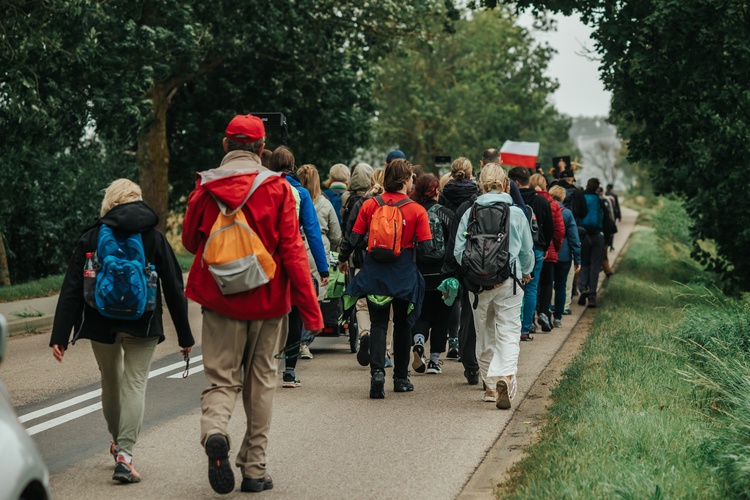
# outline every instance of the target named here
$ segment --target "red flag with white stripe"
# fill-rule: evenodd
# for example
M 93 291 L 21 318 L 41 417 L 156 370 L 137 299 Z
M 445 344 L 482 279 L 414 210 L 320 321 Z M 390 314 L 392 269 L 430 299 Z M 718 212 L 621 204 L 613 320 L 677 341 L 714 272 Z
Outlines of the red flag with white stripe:
M 504 165 L 513 166 L 520 166 L 532 169 L 535 169 L 539 152 L 540 143 L 536 142 L 525 142 L 505 141 L 500 151 L 501 159 Z

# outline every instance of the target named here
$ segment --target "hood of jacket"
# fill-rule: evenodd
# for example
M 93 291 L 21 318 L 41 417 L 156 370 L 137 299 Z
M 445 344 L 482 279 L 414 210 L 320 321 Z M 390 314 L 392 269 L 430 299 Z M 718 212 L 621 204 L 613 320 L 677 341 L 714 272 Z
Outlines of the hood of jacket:
M 370 188 L 370 178 L 373 172 L 373 168 L 369 164 L 363 163 L 359 163 L 354 167 L 349 184 L 349 190 L 353 192 L 366 191 Z
M 519 187 L 519 191 L 526 205 L 530 206 L 532 202 L 535 195 L 539 193 L 533 188 L 528 187 L 524 188 Z
M 214 198 L 220 201 L 230 209 L 234 210 L 242 204 L 250 190 L 258 173 L 267 169 L 261 165 L 260 160 L 256 155 L 242 151 L 232 151 L 225 156 L 220 167 L 196 173 L 200 183 Z
M 537 191 L 537 195 L 538 194 L 546 199 L 550 204 L 554 201 L 550 194 L 546 191 Z
M 127 233 L 141 233 L 154 227 L 158 224 L 159 219 L 155 212 L 144 201 L 136 201 L 115 206 L 98 221 L 99 224 L 105 224 L 113 229 Z
M 490 193 L 483 194 L 476 199 L 476 203 L 482 206 L 488 206 L 493 205 L 499 203 L 505 203 L 509 205 L 513 205 L 513 200 L 509 194 L 505 193 L 490 192 Z
M 475 182 L 469 179 L 463 179 L 459 180 L 451 179 L 445 186 L 442 194 L 446 199 L 457 207 L 474 196 L 478 194 L 478 188 Z

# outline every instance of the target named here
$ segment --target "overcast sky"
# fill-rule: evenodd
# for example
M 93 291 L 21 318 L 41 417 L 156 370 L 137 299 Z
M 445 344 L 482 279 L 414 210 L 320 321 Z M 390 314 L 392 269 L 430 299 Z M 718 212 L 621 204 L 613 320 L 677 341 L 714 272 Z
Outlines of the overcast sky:
M 560 112 L 572 116 L 608 116 L 610 107 L 610 93 L 605 91 L 599 79 L 597 62 L 589 60 L 581 54 L 583 46 L 593 49 L 594 45 L 590 37 L 591 29 L 582 23 L 577 16 L 569 17 L 554 15 L 557 22 L 557 32 L 546 32 L 532 31 L 539 42 L 546 42 L 558 51 L 549 64 L 548 74 L 558 81 L 560 87 L 553 95 L 553 101 Z M 530 29 L 532 25 L 531 15 L 524 15 L 519 18 L 519 24 Z

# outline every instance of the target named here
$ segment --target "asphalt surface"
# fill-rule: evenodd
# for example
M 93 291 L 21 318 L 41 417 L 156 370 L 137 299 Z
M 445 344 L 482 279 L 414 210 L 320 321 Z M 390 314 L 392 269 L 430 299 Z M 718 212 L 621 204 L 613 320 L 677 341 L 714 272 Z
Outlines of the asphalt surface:
M 387 382 L 385 400 L 369 400 L 369 370 L 358 365 L 345 337 L 316 339 L 312 347 L 315 360 L 299 360 L 297 372 L 303 387 L 283 390 L 279 380 L 268 452 L 269 473 L 273 475 L 275 488 L 263 495 L 268 498 L 454 498 L 464 491 L 470 478 L 511 421 L 515 410 L 565 341 L 584 310 L 573 302 L 573 315 L 564 317 L 563 327 L 548 334 L 537 334 L 533 342 L 522 343 L 519 367 L 519 393 L 510 411 L 497 410 L 493 404 L 482 402 L 482 386 L 467 386 L 460 363 L 444 359 L 443 375 L 412 375 L 415 392 L 395 394 Z M 88 341 L 81 341 L 68 351 L 61 365 L 53 360 L 46 333 L 11 338 L 7 359 L 0 368 L 0 377 L 7 386 L 21 419 L 36 441 L 51 473 L 51 489 L 56 499 L 104 498 L 123 494 L 135 498 L 209 498 L 217 496 L 211 489 L 206 478 L 206 457 L 199 443 L 199 396 L 205 384 L 199 359 L 191 364 L 191 375 L 185 378 L 171 321 L 165 319 L 167 341 L 159 346 L 152 367 L 153 376 L 149 381 L 144 423 L 135 454 L 135 465 L 143 477 L 142 483 L 122 486 L 111 481 L 113 461 L 107 452 L 110 440 L 98 402 L 98 371 Z M 635 221 L 635 212 L 625 211 L 611 259 L 622 249 Z M 244 414 L 239 403 L 229 427 L 232 440 L 238 443 L 244 432 Z M 189 310 L 197 344 L 192 358 L 200 358 L 200 310 L 192 303 Z M 490 497 L 493 484 L 470 484 L 474 491 Z M 228 497 L 242 497 L 237 476 L 237 490 Z

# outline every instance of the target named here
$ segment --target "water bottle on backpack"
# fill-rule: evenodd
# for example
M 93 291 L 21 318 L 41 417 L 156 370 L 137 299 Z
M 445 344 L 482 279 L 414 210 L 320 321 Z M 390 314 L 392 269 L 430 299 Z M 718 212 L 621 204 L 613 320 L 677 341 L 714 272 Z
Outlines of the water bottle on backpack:
M 97 267 L 93 252 L 87 252 L 85 255 L 86 259 L 83 271 L 84 295 L 85 302 L 91 307 L 96 307 L 95 302 L 95 293 L 96 285 Z
M 147 275 L 147 300 L 146 311 L 151 311 L 155 310 L 156 306 L 156 302 L 158 286 L 158 275 L 155 268 L 155 264 L 150 264 Z

